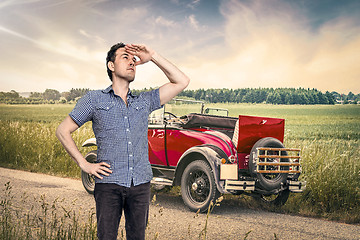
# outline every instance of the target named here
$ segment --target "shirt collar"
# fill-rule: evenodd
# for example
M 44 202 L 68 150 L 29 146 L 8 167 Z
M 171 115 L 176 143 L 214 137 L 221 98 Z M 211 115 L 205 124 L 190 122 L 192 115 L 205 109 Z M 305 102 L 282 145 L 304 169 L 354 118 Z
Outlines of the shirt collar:
M 104 93 L 110 93 L 111 91 L 114 92 L 112 86 L 112 85 L 109 86 L 105 89 L 101 91 Z M 128 95 L 127 93 L 128 97 L 135 97 L 135 94 L 134 96 L 129 88 Z
M 101 91 L 104 93 L 110 93 L 108 92 L 113 91 L 112 86 L 112 85 L 109 86 L 105 89 Z

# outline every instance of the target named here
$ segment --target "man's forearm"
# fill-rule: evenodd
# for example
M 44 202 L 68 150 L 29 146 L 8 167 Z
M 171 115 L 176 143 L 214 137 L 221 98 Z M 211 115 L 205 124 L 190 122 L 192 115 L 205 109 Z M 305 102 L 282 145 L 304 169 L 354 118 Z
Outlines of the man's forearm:
M 70 132 L 67 132 L 63 130 L 61 125 L 57 128 L 56 135 L 57 137 L 61 143 L 64 147 L 67 152 L 71 157 L 77 164 L 80 168 L 84 161 L 86 161 L 77 147 L 72 137 Z
M 161 105 L 162 105 L 168 102 L 174 97 L 187 87 L 190 81 L 190 80 L 183 72 L 170 62 L 155 52 L 153 55 L 151 60 L 162 70 L 169 80 L 171 82 L 161 86 L 159 90 L 160 94 L 160 101 Z
M 173 64 L 169 61 L 160 55 L 156 52 L 152 55 L 151 61 L 159 67 L 164 73 L 167 77 L 171 83 L 177 84 L 182 87 L 183 87 L 183 90 L 188 85 L 190 80 L 189 79 L 184 73 Z
M 71 135 L 71 133 L 75 131 L 78 127 L 76 123 L 68 116 L 67 116 L 63 122 L 59 125 L 56 131 L 56 135 L 63 146 L 68 153 L 71 157 L 83 171 L 91 174 L 98 178 L 103 179 L 103 175 L 107 176 L 113 172 L 109 169 L 110 165 L 104 162 L 99 163 L 95 164 L 96 163 L 90 163 L 84 158 L 79 150 L 76 145 Z

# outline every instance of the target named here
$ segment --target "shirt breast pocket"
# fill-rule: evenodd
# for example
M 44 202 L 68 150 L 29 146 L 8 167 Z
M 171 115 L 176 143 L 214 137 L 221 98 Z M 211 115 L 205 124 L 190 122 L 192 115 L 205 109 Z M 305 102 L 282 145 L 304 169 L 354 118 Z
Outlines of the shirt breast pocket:
M 119 114 L 116 109 L 115 104 L 116 103 L 110 102 L 101 102 L 103 103 L 98 103 L 95 107 L 95 112 L 94 116 L 96 124 L 97 124 L 100 129 L 108 130 L 112 129 L 116 127 L 117 121 L 119 118 Z
M 143 104 L 133 104 L 132 107 L 132 115 L 135 116 L 133 124 L 138 127 L 143 127 L 144 125 L 147 126 L 148 122 L 148 118 L 149 112 L 147 106 Z

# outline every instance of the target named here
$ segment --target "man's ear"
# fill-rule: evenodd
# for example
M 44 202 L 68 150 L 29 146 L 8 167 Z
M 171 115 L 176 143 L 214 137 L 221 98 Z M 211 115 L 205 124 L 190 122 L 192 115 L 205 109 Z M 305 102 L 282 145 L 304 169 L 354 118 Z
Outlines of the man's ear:
M 111 61 L 109 61 L 108 64 L 108 68 L 112 71 L 114 71 L 114 63 Z

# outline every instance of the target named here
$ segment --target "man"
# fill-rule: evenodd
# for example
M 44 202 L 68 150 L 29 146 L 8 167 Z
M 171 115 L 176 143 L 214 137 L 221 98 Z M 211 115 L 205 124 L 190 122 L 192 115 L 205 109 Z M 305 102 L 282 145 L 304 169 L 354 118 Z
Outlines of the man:
M 150 198 L 150 182 L 152 178 L 152 172 L 148 157 L 147 132 L 147 118 L 152 111 L 159 108 L 185 89 L 189 83 L 189 78 L 175 66 L 150 48 L 144 45 L 118 43 L 111 47 L 108 53 L 106 62 L 108 74 L 113 84 L 104 90 L 91 91 L 81 98 L 73 110 L 57 128 L 56 135 L 68 153 L 83 171 L 96 176 L 94 196 L 96 203 L 96 210 L 99 239 L 116 239 L 120 220 L 123 210 L 125 215 L 127 239 L 144 239 Z M 170 82 L 157 89 L 134 96 L 129 89 L 129 84 L 134 80 L 137 66 L 148 62 L 151 61 L 162 70 Z M 81 155 L 70 134 L 88 121 L 92 121 L 98 148 L 97 163 L 90 163 Z

